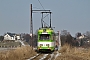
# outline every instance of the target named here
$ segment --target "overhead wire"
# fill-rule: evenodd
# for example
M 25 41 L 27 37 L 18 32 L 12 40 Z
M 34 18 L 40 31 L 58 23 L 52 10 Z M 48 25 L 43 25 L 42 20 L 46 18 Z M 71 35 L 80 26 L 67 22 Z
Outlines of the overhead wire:
M 45 10 L 43 6 L 39 0 L 38 1 L 44 10 Z
M 43 6 L 39 0 L 38 1 L 40 5 L 41 5 L 44 10 L 45 10 Z M 46 16 L 50 15 L 48 14 L 43 18 L 42 18 L 43 20 Z M 49 26 L 44 20 L 43 22 Z M 48 16 L 48 18 L 49 18 L 49 17 Z

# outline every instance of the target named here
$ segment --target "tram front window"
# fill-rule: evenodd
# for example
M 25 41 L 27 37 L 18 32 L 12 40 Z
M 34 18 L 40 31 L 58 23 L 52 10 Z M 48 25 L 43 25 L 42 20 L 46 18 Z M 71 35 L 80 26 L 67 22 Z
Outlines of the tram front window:
M 50 35 L 48 34 L 41 34 L 40 36 L 40 40 L 49 40 L 50 39 Z

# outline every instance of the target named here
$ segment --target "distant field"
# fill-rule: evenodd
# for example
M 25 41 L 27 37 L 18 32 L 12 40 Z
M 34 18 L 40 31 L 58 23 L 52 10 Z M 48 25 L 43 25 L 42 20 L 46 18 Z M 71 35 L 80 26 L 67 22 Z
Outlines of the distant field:
M 76 48 L 78 47 L 71 47 L 71 46 L 67 44 L 63 46 L 59 52 L 62 54 L 55 59 L 58 60 L 90 60 L 90 49 L 85 49 L 80 47 Z
M 5 42 L 0 42 L 0 51 L 3 51 L 15 49 L 15 48 L 20 47 L 22 46 L 21 42 L 18 41 L 16 42 L 11 41 L 7 42 L 3 41 Z M 23 41 L 23 42 L 26 46 L 30 46 L 29 45 L 27 42 Z
M 17 47 L 21 45 L 21 43 L 19 42 L 0 42 L 0 48 L 6 48 L 13 47 Z
M 5 51 L 11 50 L 15 50 L 17 48 L 0 48 L 0 52 Z
M 15 46 L 20 45 L 20 42 L 3 42 L 5 43 L 0 42 L 0 45 L 17 45 Z

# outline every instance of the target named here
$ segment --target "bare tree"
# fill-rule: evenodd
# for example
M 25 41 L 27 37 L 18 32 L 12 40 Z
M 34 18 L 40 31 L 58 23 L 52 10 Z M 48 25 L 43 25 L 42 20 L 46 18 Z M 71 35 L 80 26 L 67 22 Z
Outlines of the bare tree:
M 0 36 L 0 41 L 3 41 L 4 37 L 5 36 Z
M 76 38 L 81 36 L 82 34 L 79 32 L 78 32 L 75 34 Z
M 85 35 L 89 40 L 90 38 L 90 31 L 86 31 Z
M 62 30 L 60 35 L 68 36 L 66 35 L 71 34 L 66 30 Z
M 64 31 L 61 31 L 61 36 L 60 34 L 61 38 L 61 45 L 64 45 L 65 43 L 72 44 L 72 40 L 73 38 L 70 33 L 66 30 L 62 30 Z

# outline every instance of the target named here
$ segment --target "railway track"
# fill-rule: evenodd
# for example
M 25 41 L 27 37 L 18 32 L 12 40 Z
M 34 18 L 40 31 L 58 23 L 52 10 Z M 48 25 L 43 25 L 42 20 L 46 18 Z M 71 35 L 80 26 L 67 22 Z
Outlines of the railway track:
M 60 54 L 56 52 L 52 52 L 54 53 L 43 53 L 37 54 L 37 55 L 32 57 L 29 59 L 26 60 L 55 60 L 55 58 Z

